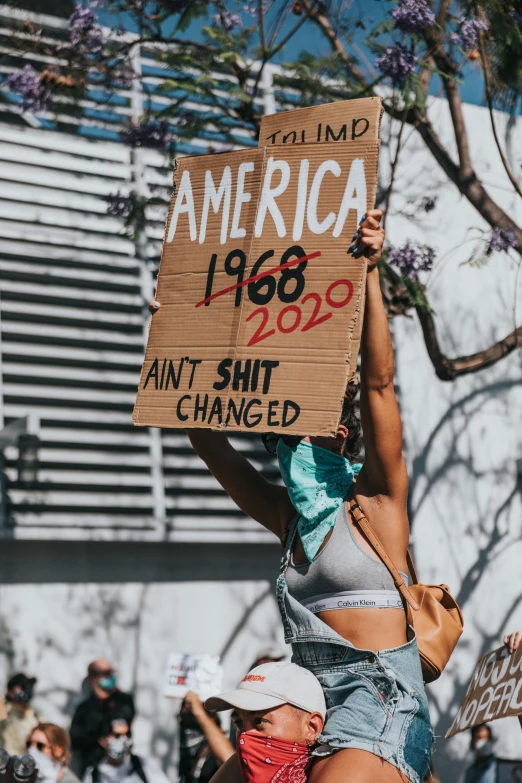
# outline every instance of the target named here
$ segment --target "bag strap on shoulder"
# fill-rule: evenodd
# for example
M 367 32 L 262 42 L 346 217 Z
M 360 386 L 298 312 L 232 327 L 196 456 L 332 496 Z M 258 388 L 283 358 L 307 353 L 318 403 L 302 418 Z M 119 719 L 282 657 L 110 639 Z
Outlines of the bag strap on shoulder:
M 392 576 L 395 585 L 405 602 L 405 608 L 408 615 L 410 607 L 415 611 L 419 611 L 420 607 L 411 594 L 406 585 L 403 578 L 393 562 L 388 555 L 384 546 L 368 520 L 362 509 L 353 497 L 349 503 L 349 509 L 354 520 L 357 526 L 371 545 Z M 417 583 L 417 576 L 409 550 L 407 556 L 407 563 L 414 583 Z

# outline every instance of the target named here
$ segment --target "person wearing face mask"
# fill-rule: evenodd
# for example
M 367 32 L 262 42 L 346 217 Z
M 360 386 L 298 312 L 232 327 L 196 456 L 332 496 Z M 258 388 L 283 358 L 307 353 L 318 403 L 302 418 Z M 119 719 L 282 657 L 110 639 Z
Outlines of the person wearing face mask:
M 72 748 L 74 752 L 73 767 L 79 776 L 82 776 L 87 766 L 96 764 L 101 758 L 103 753 L 98 741 L 100 724 L 106 719 L 110 719 L 117 716 L 125 719 L 130 727 L 136 712 L 132 695 L 120 691 L 117 685 L 117 678 L 113 667 L 110 662 L 104 659 L 97 659 L 88 666 L 87 682 L 92 694 L 77 707 L 72 720 L 70 732 Z
M 493 748 L 494 737 L 491 729 L 488 724 L 479 724 L 471 729 L 471 738 L 470 747 L 475 756 L 474 760 L 466 772 L 465 783 L 496 783 L 497 777 L 497 763 Z
M 408 621 L 400 594 L 388 569 L 358 528 L 355 520 L 365 516 L 407 585 L 409 528 L 407 502 L 408 476 L 402 449 L 402 424 L 394 387 L 394 356 L 378 268 L 384 241 L 380 210 L 368 210 L 350 244 L 347 240 L 347 275 L 350 265 L 367 262 L 366 292 L 360 354 L 360 423 L 354 407 L 358 387 L 354 378 L 345 389 L 331 387 L 331 394 L 344 399 L 336 431 L 332 436 L 264 434 L 264 444 L 277 457 L 284 486 L 269 483 L 232 445 L 224 432 L 201 429 L 187 430 L 191 443 L 220 484 L 243 511 L 276 535 L 284 547 L 277 597 L 287 643 L 292 644 L 292 661 L 313 671 L 322 684 L 329 709 L 321 739 L 323 758 L 312 766 L 310 783 L 422 783 L 429 769 L 433 736 L 415 632 Z M 316 358 L 324 364 L 324 387 L 329 389 L 328 354 Z M 364 443 L 364 464 L 358 461 L 361 427 Z M 331 356 L 338 352 L 340 344 L 332 337 Z M 307 379 L 303 373 L 294 381 L 306 387 Z
M 319 682 L 308 670 L 288 662 L 274 662 L 257 666 L 248 673 L 235 691 L 224 693 L 206 700 L 205 704 L 206 710 L 217 711 L 233 709 L 232 718 L 238 732 L 237 751 L 216 774 L 212 783 L 221 783 L 233 778 L 240 778 L 243 783 L 269 783 L 273 780 L 279 783 L 305 783 L 313 760 L 311 752 L 324 725 L 326 706 L 323 692 Z
M 130 727 L 126 720 L 120 717 L 105 719 L 101 724 L 98 741 L 102 749 L 103 757 L 100 762 L 86 770 L 83 779 L 83 783 L 169 783 L 168 779 L 157 762 L 150 758 L 136 755 L 132 753 L 132 737 Z
M 26 743 L 28 735 L 41 721 L 40 717 L 30 705 L 33 695 L 36 678 L 31 678 L 22 673 L 17 673 L 8 680 L 6 695 L 6 707 L 7 717 L 0 722 L 0 746 L 6 749 L 10 755 L 23 755 L 26 751 Z
M 471 728 L 471 735 L 470 748 L 474 755 L 474 760 L 466 772 L 465 783 L 496 783 L 497 777 L 497 763 L 494 751 L 494 736 L 489 724 L 483 723 Z M 522 633 L 518 632 L 507 633 L 503 638 L 503 642 L 507 651 L 511 655 L 517 650 L 522 642 Z
M 77 777 L 68 766 L 70 759 L 70 742 L 68 734 L 63 728 L 51 723 L 40 723 L 31 733 L 27 743 L 27 753 L 35 760 L 38 771 L 37 776 L 37 783 L 81 783 Z

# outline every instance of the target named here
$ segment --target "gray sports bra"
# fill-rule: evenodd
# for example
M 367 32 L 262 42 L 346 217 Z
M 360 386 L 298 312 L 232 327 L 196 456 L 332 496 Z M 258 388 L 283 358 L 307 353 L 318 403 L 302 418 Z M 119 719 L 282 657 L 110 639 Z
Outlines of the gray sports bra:
M 313 613 L 333 609 L 358 608 L 403 608 L 401 597 L 386 566 L 363 550 L 355 539 L 346 511 L 346 503 L 339 509 L 330 538 L 311 563 L 296 565 L 291 557 L 285 576 L 290 594 Z M 407 585 L 409 579 L 405 573 L 400 572 Z

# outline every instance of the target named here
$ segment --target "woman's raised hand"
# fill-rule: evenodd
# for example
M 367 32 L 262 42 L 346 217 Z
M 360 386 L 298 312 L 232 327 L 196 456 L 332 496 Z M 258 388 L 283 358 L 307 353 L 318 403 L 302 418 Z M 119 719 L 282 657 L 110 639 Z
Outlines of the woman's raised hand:
M 503 638 L 503 642 L 506 648 L 510 654 L 517 650 L 522 640 L 522 634 L 519 632 L 512 632 L 514 633 L 506 634 Z
M 383 215 L 382 210 L 375 209 L 368 211 L 364 219 L 353 238 L 349 250 L 352 251 L 355 258 L 359 258 L 364 255 L 368 261 L 368 265 L 370 269 L 376 266 L 381 256 L 382 252 L 385 234 L 384 229 L 379 225 Z

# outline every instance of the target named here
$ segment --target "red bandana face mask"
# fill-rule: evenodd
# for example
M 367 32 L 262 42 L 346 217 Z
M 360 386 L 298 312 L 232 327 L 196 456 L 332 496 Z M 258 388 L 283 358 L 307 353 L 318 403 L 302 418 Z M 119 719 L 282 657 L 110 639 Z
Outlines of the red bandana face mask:
M 310 756 L 310 747 L 306 744 L 270 737 L 256 733 L 242 732 L 239 737 L 237 746 L 241 775 L 243 783 L 305 783 L 307 778 L 306 769 Z

